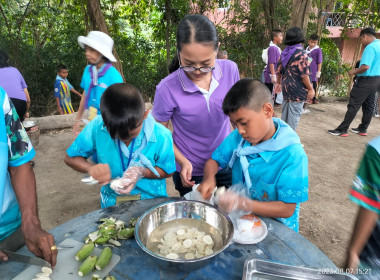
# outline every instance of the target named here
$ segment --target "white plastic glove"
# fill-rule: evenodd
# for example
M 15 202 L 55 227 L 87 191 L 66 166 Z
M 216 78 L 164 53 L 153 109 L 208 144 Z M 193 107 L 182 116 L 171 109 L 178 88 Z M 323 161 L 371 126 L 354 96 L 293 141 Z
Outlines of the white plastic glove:
M 321 72 L 319 71 L 317 72 L 316 73 L 316 78 L 320 78 L 321 76 Z
M 243 211 L 251 213 L 253 211 L 252 206 L 252 200 L 246 197 L 241 196 L 230 190 L 227 190 L 226 192 L 219 195 L 218 193 L 217 197 L 216 202 L 218 205 L 219 209 L 223 212 L 228 213 L 232 212 L 236 210 L 243 210 Z
M 274 84 L 278 83 L 277 82 L 277 75 L 276 74 L 274 75 L 270 75 L 271 79 L 271 82 Z
M 143 174 L 145 168 L 140 166 L 131 166 L 133 167 L 129 167 L 123 174 L 123 177 L 112 181 L 110 187 L 118 194 L 129 194 L 134 188 L 136 184 L 140 179 L 144 177 Z

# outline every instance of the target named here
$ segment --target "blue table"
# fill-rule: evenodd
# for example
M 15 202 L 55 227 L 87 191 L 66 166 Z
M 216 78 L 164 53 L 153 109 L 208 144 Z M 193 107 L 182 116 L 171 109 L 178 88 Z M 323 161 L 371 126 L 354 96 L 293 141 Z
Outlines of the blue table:
M 255 245 L 242 245 L 233 243 L 221 253 L 214 258 L 209 264 L 198 270 L 190 272 L 176 272 L 163 270 L 139 247 L 134 239 L 123 240 L 121 248 L 113 248 L 114 253 L 120 255 L 121 259 L 111 272 L 118 280 L 135 279 L 148 280 L 163 279 L 229 279 L 242 279 L 243 269 L 245 260 L 254 258 L 279 262 L 292 265 L 320 268 L 336 269 L 335 265 L 313 244 L 281 223 L 273 219 L 263 218 L 268 228 L 268 235 L 264 240 Z M 115 206 L 94 211 L 60 225 L 50 231 L 54 236 L 57 244 L 61 243 L 64 239 L 69 238 L 83 242 L 85 236 L 97 229 L 99 219 L 111 216 L 128 222 L 131 218 L 140 216 L 148 210 L 160 204 L 171 201 L 177 201 L 184 198 L 161 198 L 128 202 Z M 7 262 L 0 265 L 1 280 L 11 279 L 25 269 L 27 266 L 21 263 Z M 29 254 L 28 249 L 24 247 L 18 252 Z

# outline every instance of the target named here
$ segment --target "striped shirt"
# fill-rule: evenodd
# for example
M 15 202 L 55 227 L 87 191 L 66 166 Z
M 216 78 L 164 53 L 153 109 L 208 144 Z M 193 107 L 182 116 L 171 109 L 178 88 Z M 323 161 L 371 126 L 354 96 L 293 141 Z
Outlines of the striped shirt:
M 62 108 L 64 114 L 69 114 L 74 113 L 73 107 L 72 106 L 70 92 L 70 88 L 69 84 L 65 82 L 62 78 L 60 79 L 57 78 L 55 81 L 54 90 L 54 96 L 59 99 L 59 103 L 61 108 Z

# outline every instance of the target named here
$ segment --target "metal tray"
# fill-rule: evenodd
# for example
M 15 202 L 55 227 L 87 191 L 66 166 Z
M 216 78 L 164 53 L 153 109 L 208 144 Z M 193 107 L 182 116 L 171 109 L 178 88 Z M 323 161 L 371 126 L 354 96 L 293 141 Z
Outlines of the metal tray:
M 293 266 L 277 263 L 255 259 L 250 259 L 245 261 L 244 268 L 243 276 L 243 280 L 283 280 L 285 279 L 302 280 L 358 280 L 356 277 L 350 274 L 333 273 L 325 274 L 323 270 L 313 269 L 305 267 L 297 266 Z

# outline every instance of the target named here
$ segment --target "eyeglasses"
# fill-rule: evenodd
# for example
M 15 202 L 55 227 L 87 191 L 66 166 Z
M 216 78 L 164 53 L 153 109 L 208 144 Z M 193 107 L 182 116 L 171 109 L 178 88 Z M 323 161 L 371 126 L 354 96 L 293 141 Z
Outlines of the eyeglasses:
M 184 70 L 186 72 L 193 72 L 197 70 L 201 71 L 203 73 L 207 73 L 211 72 L 216 68 L 214 67 L 208 66 L 204 66 L 197 68 L 198 67 L 188 66 L 182 66 L 180 61 L 180 57 L 178 53 L 178 59 L 180 68 Z

